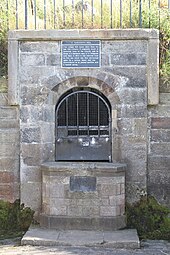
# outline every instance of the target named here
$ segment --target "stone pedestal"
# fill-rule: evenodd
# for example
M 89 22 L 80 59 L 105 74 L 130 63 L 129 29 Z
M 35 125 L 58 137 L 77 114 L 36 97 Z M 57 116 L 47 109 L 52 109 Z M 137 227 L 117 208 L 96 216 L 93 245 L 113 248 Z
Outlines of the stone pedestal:
M 125 227 L 125 173 L 126 165 L 122 164 L 109 163 L 101 162 L 103 163 L 95 162 L 91 163 L 83 162 L 49 162 L 41 165 L 42 173 L 42 204 L 41 225 L 43 227 L 58 229 L 97 230 L 116 230 Z

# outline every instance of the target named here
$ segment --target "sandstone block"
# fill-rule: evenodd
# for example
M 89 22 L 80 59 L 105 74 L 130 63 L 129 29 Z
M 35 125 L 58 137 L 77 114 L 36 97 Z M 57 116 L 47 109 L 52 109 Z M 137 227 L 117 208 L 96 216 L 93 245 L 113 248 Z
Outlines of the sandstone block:
M 112 216 L 116 216 L 117 214 L 116 206 L 101 206 L 100 209 L 100 216 L 108 216 L 106 217 Z

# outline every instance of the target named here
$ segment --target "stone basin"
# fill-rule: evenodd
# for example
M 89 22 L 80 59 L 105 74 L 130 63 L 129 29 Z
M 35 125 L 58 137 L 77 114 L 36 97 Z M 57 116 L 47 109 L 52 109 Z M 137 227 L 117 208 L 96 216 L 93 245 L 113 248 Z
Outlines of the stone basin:
M 68 230 L 74 229 L 75 230 L 117 230 L 125 227 L 125 175 L 126 165 L 117 163 L 95 162 L 47 162 L 41 165 L 42 175 L 42 212 L 40 218 L 41 226 L 49 228 L 49 229 Z

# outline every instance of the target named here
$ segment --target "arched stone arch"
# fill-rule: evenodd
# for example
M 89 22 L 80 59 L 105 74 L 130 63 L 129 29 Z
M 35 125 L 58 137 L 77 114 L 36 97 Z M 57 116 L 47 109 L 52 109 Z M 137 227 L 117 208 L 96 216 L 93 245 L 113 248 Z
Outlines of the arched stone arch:
M 119 104 L 120 100 L 119 97 L 116 92 L 115 89 L 116 84 L 118 84 L 118 81 L 116 76 L 114 77 L 113 75 L 113 81 L 109 83 L 105 83 L 107 82 L 104 80 L 89 76 L 77 76 L 69 78 L 57 83 L 52 89 L 51 91 L 53 92 L 53 102 L 55 102 L 65 93 L 69 90 L 74 88 L 75 87 L 88 87 L 96 89 L 104 94 L 108 99 L 112 107 L 112 109 L 115 109 L 116 105 Z M 114 87 L 113 85 L 114 83 Z

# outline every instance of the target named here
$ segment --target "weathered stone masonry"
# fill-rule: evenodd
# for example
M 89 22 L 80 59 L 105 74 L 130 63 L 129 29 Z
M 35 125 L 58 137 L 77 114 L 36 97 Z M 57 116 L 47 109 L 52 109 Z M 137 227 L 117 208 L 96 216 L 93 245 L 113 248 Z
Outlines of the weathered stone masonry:
M 112 108 L 112 121 L 114 125 L 112 152 L 114 162 L 127 163 L 126 180 L 126 199 L 131 202 L 139 198 L 141 194 L 148 192 L 156 196 L 160 201 L 169 205 L 168 185 L 169 167 L 169 156 L 168 152 L 170 147 L 168 137 L 170 127 L 167 108 L 159 104 L 158 83 L 159 79 L 158 74 L 158 50 L 159 36 L 157 30 L 98 30 L 92 31 L 88 30 L 50 31 L 10 31 L 9 36 L 9 80 L 8 105 L 19 110 L 19 116 L 20 122 L 17 126 L 20 131 L 20 142 L 16 148 L 16 153 L 20 154 L 20 164 L 17 156 L 15 168 L 10 168 L 10 173 L 17 175 L 16 183 L 20 183 L 20 194 L 15 192 L 16 196 L 20 196 L 22 201 L 37 211 L 41 211 L 41 163 L 48 161 L 55 161 L 55 106 L 60 96 L 69 89 L 78 86 L 89 86 L 102 92 L 110 101 Z M 70 39 L 100 39 L 102 43 L 102 64 L 100 69 L 62 69 L 60 63 L 61 41 Z M 166 95 L 161 94 L 160 104 L 164 103 Z M 0 171 L 4 174 L 7 168 L 1 167 Z M 0 162 L 3 162 L 3 153 L 0 154 Z M 2 140 L 4 149 L 7 140 Z M 162 189 L 156 189 L 156 185 Z

